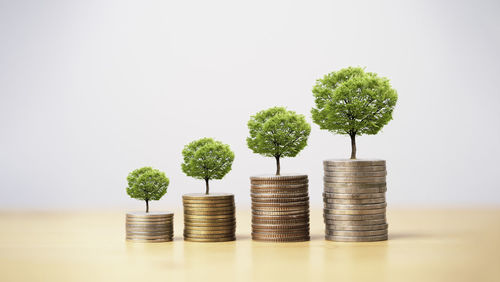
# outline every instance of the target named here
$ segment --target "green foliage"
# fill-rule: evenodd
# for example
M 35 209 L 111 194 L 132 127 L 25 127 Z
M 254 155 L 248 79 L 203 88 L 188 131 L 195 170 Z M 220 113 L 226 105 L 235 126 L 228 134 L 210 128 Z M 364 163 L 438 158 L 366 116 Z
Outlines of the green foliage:
M 127 178 L 128 183 L 128 187 L 126 189 L 128 195 L 132 198 L 146 201 L 146 212 L 150 211 L 149 210 L 148 201 L 153 200 L 159 200 L 167 192 L 167 188 L 169 184 L 169 180 L 164 173 L 158 170 L 154 169 L 150 167 L 143 167 L 135 170 L 130 173 Z
M 247 124 L 249 129 L 250 136 L 246 139 L 248 147 L 255 153 L 270 157 L 275 157 L 277 162 L 277 174 L 279 174 L 279 158 L 286 157 L 295 157 L 307 144 L 307 140 L 310 133 L 311 127 L 306 121 L 303 115 L 297 114 L 293 111 L 289 111 L 282 107 L 274 107 L 259 112 L 251 117 Z
M 366 72 L 361 68 L 348 67 L 325 75 L 322 79 L 318 79 L 312 91 L 315 98 L 316 107 L 312 109 L 312 117 L 314 122 L 319 125 L 321 129 L 325 129 L 338 134 L 358 135 L 369 134 L 377 134 L 392 118 L 392 113 L 398 98 L 396 91 L 391 86 L 387 78 L 379 77 L 374 73 Z
M 185 146 L 182 152 L 184 162 L 181 166 L 184 173 L 189 176 L 199 179 L 204 179 L 207 183 L 207 194 L 208 192 L 208 180 L 215 179 L 222 179 L 231 169 L 232 163 L 234 159 L 234 154 L 228 145 L 218 141 L 216 141 L 211 138 L 203 138 L 194 141 Z

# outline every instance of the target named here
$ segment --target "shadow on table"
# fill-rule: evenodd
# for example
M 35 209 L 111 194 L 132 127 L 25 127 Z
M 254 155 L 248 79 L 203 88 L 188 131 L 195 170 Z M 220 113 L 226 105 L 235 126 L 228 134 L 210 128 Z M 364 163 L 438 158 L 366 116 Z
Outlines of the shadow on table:
M 389 232 L 389 240 L 411 239 L 426 238 L 435 237 L 432 235 L 423 233 L 415 232 Z

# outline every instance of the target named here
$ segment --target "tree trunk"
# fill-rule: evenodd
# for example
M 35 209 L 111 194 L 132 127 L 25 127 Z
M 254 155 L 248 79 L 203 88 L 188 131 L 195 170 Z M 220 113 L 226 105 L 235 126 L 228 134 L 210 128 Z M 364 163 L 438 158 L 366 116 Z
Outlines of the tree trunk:
M 149 211 L 149 200 L 147 199 L 145 200 L 146 204 L 146 213 L 150 212 Z
M 280 156 L 275 156 L 277 169 L 276 170 L 276 175 L 280 175 Z
M 209 179 L 205 179 L 206 187 L 206 189 L 205 194 L 209 194 Z
M 356 134 L 350 134 L 351 140 L 351 147 L 352 151 L 351 152 L 351 157 L 349 158 L 353 159 L 356 159 L 356 142 L 355 137 L 356 139 Z

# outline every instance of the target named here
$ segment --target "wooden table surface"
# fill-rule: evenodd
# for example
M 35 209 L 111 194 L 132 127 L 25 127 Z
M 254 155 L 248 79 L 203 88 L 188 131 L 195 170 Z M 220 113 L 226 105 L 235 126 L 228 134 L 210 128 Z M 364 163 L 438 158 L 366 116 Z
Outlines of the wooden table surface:
M 0 212 L 0 281 L 210 281 L 396 281 L 400 282 L 415 281 L 500 281 L 500 209 L 446 209 L 438 210 L 422 209 L 402 210 L 392 209 L 388 211 L 390 241 L 367 243 L 337 243 L 323 240 L 322 209 L 311 210 L 311 241 L 300 243 L 273 243 L 253 242 L 250 238 L 250 214 L 248 210 L 238 212 L 237 241 L 224 243 L 205 243 L 183 242 L 182 237 L 182 212 L 175 213 L 175 242 L 150 244 L 125 242 L 124 237 L 125 212 Z

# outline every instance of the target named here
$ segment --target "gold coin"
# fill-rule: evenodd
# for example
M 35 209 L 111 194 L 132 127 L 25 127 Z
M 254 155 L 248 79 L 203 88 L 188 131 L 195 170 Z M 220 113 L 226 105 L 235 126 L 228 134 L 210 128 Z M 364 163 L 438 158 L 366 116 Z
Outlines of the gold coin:
M 236 221 L 233 219 L 231 220 L 227 220 L 223 221 L 217 220 L 217 221 L 197 220 L 185 220 L 184 223 L 186 225 L 205 226 L 224 226 L 231 225 L 235 224 Z
M 188 234 L 184 233 L 184 237 L 186 238 L 205 239 L 216 239 L 227 238 L 231 238 L 235 236 L 234 231 L 233 233 L 227 234 Z
M 326 226 L 326 230 L 347 231 L 362 231 L 383 230 L 387 230 L 388 228 L 388 224 L 380 224 L 376 225 L 328 225 Z
M 378 214 L 385 214 L 386 210 L 385 208 L 379 208 L 377 209 L 370 209 L 356 210 L 350 209 L 346 210 L 334 209 L 324 209 L 324 213 L 326 214 L 341 215 L 359 215 Z
M 267 185 L 261 184 L 251 184 L 251 188 L 258 189 L 290 189 L 307 188 L 309 184 L 305 183 L 303 184 L 265 184 Z
M 373 159 L 327 159 L 329 160 L 324 160 L 323 162 L 325 166 L 344 167 L 349 167 L 368 166 L 383 166 L 387 165 L 385 160 Z
M 310 237 L 308 236 L 300 238 L 265 238 L 253 237 L 252 240 L 260 242 L 267 242 L 282 243 L 299 242 L 310 241 Z
M 185 208 L 191 209 L 204 208 L 230 208 L 230 207 L 234 208 L 235 206 L 233 202 L 229 202 L 231 203 L 215 203 L 217 204 L 208 203 L 196 204 L 184 203 L 183 206 Z
M 280 181 L 272 180 L 251 180 L 251 184 L 254 185 L 293 185 L 306 184 L 309 182 L 307 178 L 303 178 L 305 179 L 300 179 L 287 181 L 279 180 Z
M 303 218 L 290 219 L 284 220 L 280 218 L 281 219 L 268 219 L 252 218 L 252 224 L 274 225 L 283 225 L 302 224 L 308 224 L 309 222 L 309 218 L 307 217 L 301 217 Z
M 290 224 L 256 224 L 252 223 L 252 228 L 259 229 L 285 229 L 304 228 L 309 227 L 309 223 L 302 223 L 296 224 L 298 223 Z
M 231 235 L 232 233 L 234 236 L 235 230 L 236 229 L 218 230 L 201 230 L 187 229 L 188 228 L 184 229 L 184 234 L 189 236 L 194 235 L 194 236 L 198 235 L 202 236 L 203 235 L 216 235 L 221 236 L 225 234 Z
M 324 198 L 348 199 L 365 199 L 378 198 L 385 197 L 385 192 L 379 193 L 332 193 L 324 192 L 323 195 Z
M 388 235 L 384 235 L 370 236 L 360 237 L 356 237 L 336 236 L 326 235 L 325 238 L 326 240 L 342 242 L 366 242 L 379 241 L 383 241 L 388 239 Z
M 372 204 L 356 205 L 352 205 L 332 204 L 324 204 L 324 207 L 327 209 L 331 209 L 348 210 L 353 209 L 351 210 L 357 209 L 355 210 L 373 209 L 377 209 L 384 208 L 388 205 L 385 203 L 381 203 L 379 204 Z
M 256 194 L 280 194 L 284 195 L 299 194 L 306 194 L 308 193 L 308 189 L 307 188 L 291 189 L 257 189 L 251 188 L 251 193 Z
M 292 207 L 305 206 L 309 206 L 309 201 L 307 200 L 305 201 L 298 201 L 286 202 L 272 203 L 252 202 L 252 206 L 259 207 Z
M 309 200 L 309 197 L 307 196 L 303 197 L 295 197 L 289 198 L 291 197 L 281 198 L 267 198 L 251 197 L 252 203 L 284 203 L 301 202 L 305 202 Z
M 236 209 L 232 208 L 230 209 L 184 209 L 184 215 L 217 215 L 234 214 L 235 210 Z
M 301 210 L 281 211 L 264 211 L 252 209 L 252 215 L 259 216 L 276 216 L 295 215 L 305 215 L 310 213 L 308 213 L 308 209 L 306 210 Z
M 185 237 L 184 239 L 185 241 L 196 242 L 222 242 L 235 241 L 236 239 L 236 237 L 234 235 L 233 237 L 223 238 L 195 238 Z
M 259 175 L 251 176 L 250 178 L 251 182 L 252 180 L 256 180 L 279 181 L 290 181 L 300 179 L 305 179 L 309 177 L 307 175 L 299 174 L 288 174 L 274 175 L 268 174 L 266 175 Z
M 158 235 L 139 235 L 135 234 L 131 235 L 127 234 L 126 237 L 128 239 L 164 239 L 172 237 L 172 234 Z
M 324 202 L 326 203 L 333 204 L 368 204 L 385 203 L 386 201 L 385 197 L 380 197 L 382 198 L 362 199 L 332 199 L 324 198 Z
M 144 239 L 130 238 L 126 238 L 127 241 L 138 243 L 156 243 L 165 242 L 169 242 L 173 241 L 173 238 L 154 239 Z
M 384 213 L 380 213 L 382 214 L 374 214 L 354 215 L 343 215 L 329 214 L 325 214 L 323 215 L 324 219 L 329 220 L 337 220 L 341 221 L 344 220 L 348 221 L 359 220 L 369 220 L 386 219 L 386 214 Z
M 298 234 L 294 233 L 286 234 L 267 234 L 252 232 L 251 234 L 253 239 L 283 239 L 281 240 L 289 239 L 293 240 L 294 239 L 305 239 L 310 237 L 308 233 Z

